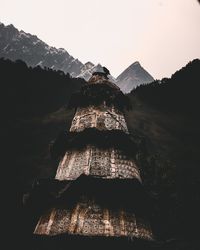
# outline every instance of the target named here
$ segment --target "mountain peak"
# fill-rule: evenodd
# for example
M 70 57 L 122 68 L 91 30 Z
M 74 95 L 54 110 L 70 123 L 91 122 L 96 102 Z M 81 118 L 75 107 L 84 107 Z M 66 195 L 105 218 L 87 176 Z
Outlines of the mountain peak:
M 132 65 L 131 63 L 131 66 L 141 66 L 140 62 L 139 61 L 135 61 Z
M 3 24 L 5 28 L 14 29 L 12 30 L 17 30 L 17 31 L 19 30 L 15 27 L 14 26 L 13 24 L 5 25 Z
M 83 64 L 77 59 L 73 58 L 65 49 L 61 48 L 57 48 L 50 46 L 41 40 L 35 35 L 30 34 L 16 28 L 12 24 L 6 25 L 0 22 L 0 35 L 1 39 L 0 48 L 0 57 L 7 58 L 14 61 L 18 59 L 22 60 L 29 66 L 33 67 L 38 65 L 42 67 L 46 67 L 50 68 L 54 70 L 61 70 L 66 73 L 70 73 L 74 77 L 79 77 L 83 78 L 87 81 L 91 76 L 95 72 L 101 72 L 105 73 L 106 68 L 102 67 L 100 63 L 96 65 L 89 61 Z M 135 61 L 115 79 L 112 75 L 109 75 L 109 79 L 120 87 L 122 91 L 126 93 L 130 92 L 134 88 L 140 84 L 152 82 L 154 80 L 152 76 L 140 65 L 139 61 Z
M 85 66 L 89 68 L 96 66 L 91 62 L 89 61 L 85 63 Z
M 1 39 L 0 48 L 0 57 L 7 58 L 14 61 L 20 59 L 24 61 L 29 66 L 33 67 L 39 65 L 42 67 L 47 67 L 56 70 L 61 70 L 72 75 L 76 77 L 81 71 L 83 65 L 79 60 L 72 57 L 65 49 L 61 48 L 58 49 L 54 47 L 50 46 L 41 40 L 35 35 L 30 34 L 16 28 L 12 24 L 8 25 L 1 24 L 0 35 Z
M 142 84 L 149 83 L 153 81 L 154 79 L 141 65 L 138 61 L 137 61 L 132 64 L 120 74 L 117 78 L 117 84 L 121 89 L 124 93 L 128 93 L 133 89 L 138 86 Z

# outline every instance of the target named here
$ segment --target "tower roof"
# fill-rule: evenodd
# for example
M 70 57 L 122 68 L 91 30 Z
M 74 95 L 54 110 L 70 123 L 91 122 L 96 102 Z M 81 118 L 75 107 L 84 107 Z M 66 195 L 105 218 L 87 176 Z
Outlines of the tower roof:
M 113 80 L 114 78 L 110 75 L 110 71 L 105 67 L 99 64 L 98 64 L 93 71 L 92 75 L 89 80 L 88 83 L 91 84 L 105 83 L 108 84 L 108 85 L 120 90 L 118 86 L 116 85 L 114 80 Z
M 106 76 L 110 75 L 110 74 L 109 70 L 105 67 L 100 65 L 99 63 L 95 68 L 92 74 L 93 75 L 98 75 L 98 74 L 102 75 L 102 74 Z

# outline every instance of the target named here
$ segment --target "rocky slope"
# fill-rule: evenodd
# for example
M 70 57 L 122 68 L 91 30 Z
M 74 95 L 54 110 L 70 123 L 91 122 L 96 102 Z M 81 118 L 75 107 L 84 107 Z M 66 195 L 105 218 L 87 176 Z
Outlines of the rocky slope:
M 72 57 L 65 49 L 61 48 L 57 49 L 48 45 L 36 36 L 17 29 L 12 25 L 8 25 L 6 26 L 2 23 L 0 23 L 0 57 L 7 58 L 14 61 L 20 59 L 27 63 L 28 66 L 34 67 L 38 65 L 42 67 L 47 67 L 56 70 L 61 70 L 74 76 L 80 74 L 83 64 L 79 60 Z
M 36 36 L 17 29 L 12 25 L 7 25 L 7 26 L 0 22 L 0 57 L 7 58 L 14 61 L 20 59 L 24 61 L 29 66 L 34 67 L 40 65 L 42 68 L 47 67 L 56 70 L 60 70 L 66 73 L 70 73 L 73 77 L 80 77 L 88 80 L 92 74 L 97 68 L 102 66 L 100 64 L 94 65 L 91 61 L 84 64 L 77 59 L 73 58 L 65 49 L 61 48 L 57 49 L 48 45 Z M 112 76 L 110 76 L 110 79 L 119 86 L 124 93 L 127 93 L 137 86 L 143 83 L 148 83 L 153 81 L 153 77 L 138 63 L 140 62 L 135 62 L 120 74 L 116 79 Z
M 154 80 L 152 76 L 141 66 L 139 62 L 136 61 L 126 69 L 117 77 L 117 81 L 116 83 L 121 89 L 124 93 L 128 93 L 139 85 L 152 82 Z

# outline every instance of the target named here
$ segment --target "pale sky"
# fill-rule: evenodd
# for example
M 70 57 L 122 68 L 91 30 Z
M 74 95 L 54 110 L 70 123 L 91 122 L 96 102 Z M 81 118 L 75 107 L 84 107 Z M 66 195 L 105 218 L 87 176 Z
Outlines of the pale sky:
M 17 29 L 36 35 L 45 42 L 52 46 L 65 48 L 73 57 L 77 58 L 84 63 L 90 61 L 95 64 L 100 63 L 108 68 L 113 76 L 117 76 L 127 67 L 135 61 L 139 61 L 146 70 L 155 78 L 169 77 L 178 69 L 185 65 L 191 60 L 195 58 L 200 58 L 200 4 L 195 0 L 56 0 L 0 0 L 0 21 L 7 25 L 12 23 Z

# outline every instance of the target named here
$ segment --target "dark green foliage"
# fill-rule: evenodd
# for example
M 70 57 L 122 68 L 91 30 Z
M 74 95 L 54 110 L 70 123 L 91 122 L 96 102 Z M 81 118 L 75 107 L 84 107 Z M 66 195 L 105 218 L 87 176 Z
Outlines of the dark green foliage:
M 200 91 L 200 59 L 195 59 L 180 70 L 173 74 L 171 78 L 164 78 L 161 80 L 157 80 L 149 84 L 141 85 L 135 89 L 132 93 L 136 95 L 142 99 L 146 103 L 154 106 L 160 110 L 163 110 L 169 112 L 177 112 L 185 114 L 186 113 L 192 115 L 196 115 L 200 116 L 199 112 L 200 102 L 200 97 L 199 99 Z
M 138 160 L 145 186 L 155 200 L 156 208 L 154 223 L 158 237 L 165 239 L 168 238 L 174 238 L 197 239 L 197 233 L 196 228 L 200 219 L 199 213 L 200 207 L 200 172 L 199 168 L 200 164 L 200 100 L 199 95 L 200 91 L 200 60 L 196 59 L 174 74 L 168 79 L 165 78 L 160 81 L 155 81 L 151 84 L 140 86 L 128 95 L 133 105 L 133 110 L 126 114 L 129 130 L 140 134 L 145 137 L 147 150 L 138 155 Z
M 33 238 L 33 241 L 29 249 L 32 250 L 52 250 L 57 249 L 62 250 L 66 248 L 66 243 L 67 241 L 67 246 L 73 246 L 73 249 L 79 249 L 81 248 L 90 250 L 97 249 L 117 249 L 115 250 L 121 249 L 130 250 L 134 249 L 141 250 L 169 250 L 169 248 L 158 248 L 160 244 L 156 244 L 156 242 L 152 241 L 153 242 L 148 242 L 145 240 L 129 237 L 119 237 L 91 236 L 87 236 L 87 237 L 79 235 L 63 234 L 62 235 L 52 236 L 54 237 L 42 236 L 36 236 L 36 234 Z
M 134 137 L 120 130 L 99 130 L 95 128 L 87 128 L 80 132 L 64 132 L 60 134 L 51 147 L 51 154 L 53 158 L 62 157 L 67 150 L 82 150 L 88 145 L 96 146 L 101 149 L 107 149 L 112 148 L 122 150 L 124 154 L 131 157 L 135 157 L 138 151 L 138 141 L 135 140 Z
M 118 109 L 122 111 L 125 109 L 129 110 L 131 109 L 131 105 L 129 100 L 127 96 L 126 96 L 119 90 L 111 86 L 109 86 L 105 83 L 101 83 L 103 84 L 96 84 L 86 85 L 82 87 L 80 92 L 73 95 L 72 96 L 69 103 L 69 108 L 86 107 L 90 105 L 98 106 L 103 104 L 105 102 L 107 106 L 109 106 L 113 105 Z
M 55 111 L 62 106 L 67 104 L 72 92 L 76 90 L 86 82 L 82 79 L 70 78 L 69 74 L 65 75 L 62 71 L 54 71 L 50 69 L 46 68 L 45 70 L 38 66 L 35 68 L 28 67 L 23 61 L 19 60 L 13 62 L 4 59 L 0 59 L 0 72 L 1 84 L 0 99 L 2 104 L 1 107 L 3 114 L 8 115 L 12 115 L 11 120 L 14 117 L 31 117 L 45 114 L 51 112 Z
M 36 210 L 41 209 L 52 207 L 66 206 L 67 203 L 68 208 L 71 206 L 75 206 L 80 199 L 85 196 L 90 200 L 94 200 L 96 204 L 97 204 L 104 208 L 114 210 L 118 210 L 123 209 L 127 211 L 131 211 L 135 213 L 143 218 L 151 216 L 152 210 L 152 204 L 150 199 L 147 193 L 144 189 L 140 182 L 136 179 L 104 179 L 92 176 L 81 175 L 80 177 L 75 180 L 68 180 L 62 181 L 46 179 L 39 180 L 34 184 L 30 190 L 26 195 L 26 206 L 30 209 Z M 126 195 L 131 189 L 131 197 Z
M 50 69 L 41 69 L 40 67 L 32 68 L 27 67 L 25 63 L 21 61 L 13 62 L 4 59 L 0 59 L 0 82 L 1 86 L 0 97 L 1 120 L 0 127 L 0 139 L 2 151 L 1 154 L 1 176 L 7 177 L 2 179 L 2 184 L 6 187 L 4 192 L 5 198 L 3 206 L 6 208 L 5 217 L 10 228 L 7 232 L 11 230 L 14 232 L 13 239 L 17 246 L 17 241 L 23 242 L 33 231 L 34 226 L 38 219 L 32 214 L 27 214 L 22 205 L 22 195 L 26 189 L 27 184 L 37 177 L 53 177 L 55 173 L 58 163 L 50 159 L 48 148 L 50 141 L 56 137 L 60 130 L 68 128 L 73 117 L 73 112 L 70 111 L 66 112 L 66 108 L 69 98 L 73 91 L 77 91 L 84 82 L 82 79 L 74 79 L 60 71 L 57 72 Z
M 181 70 L 176 72 L 171 79 L 164 79 L 159 82 L 139 87 L 128 96 L 134 109 L 126 113 L 126 117 L 129 129 L 132 134 L 140 135 L 140 149 L 136 157 L 140 167 L 145 188 L 155 201 L 156 208 L 153 223 L 158 237 L 169 241 L 157 248 L 162 250 L 189 249 L 199 249 L 199 228 L 200 180 L 199 176 L 200 156 L 199 81 L 199 60 L 195 60 Z M 4 204 L 8 211 L 3 215 L 7 218 L 7 225 L 12 225 L 12 231 L 15 239 L 21 239 L 21 243 L 28 240 L 38 219 L 34 217 L 32 213 L 28 213 L 22 206 L 22 195 L 26 189 L 26 184 L 36 178 L 49 177 L 54 177 L 58 162 L 49 159 L 49 142 L 57 137 L 58 133 L 69 127 L 74 114 L 63 108 L 67 103 L 71 92 L 80 88 L 82 80 L 71 79 L 67 76 L 60 76 L 61 73 L 47 69 L 43 70 L 39 68 L 32 69 L 21 63 L 14 63 L 2 59 L 0 65 L 1 99 L 1 141 L 3 148 L 1 163 L 1 169 L 2 181 L 5 185 L 4 193 L 8 198 Z M 32 245 L 29 241 L 23 249 L 31 249 Z M 94 245 L 99 244 L 97 238 Z M 32 249 L 40 249 L 35 245 Z M 48 88 L 48 81 L 52 87 Z M 49 238 L 47 244 L 49 250 Z

